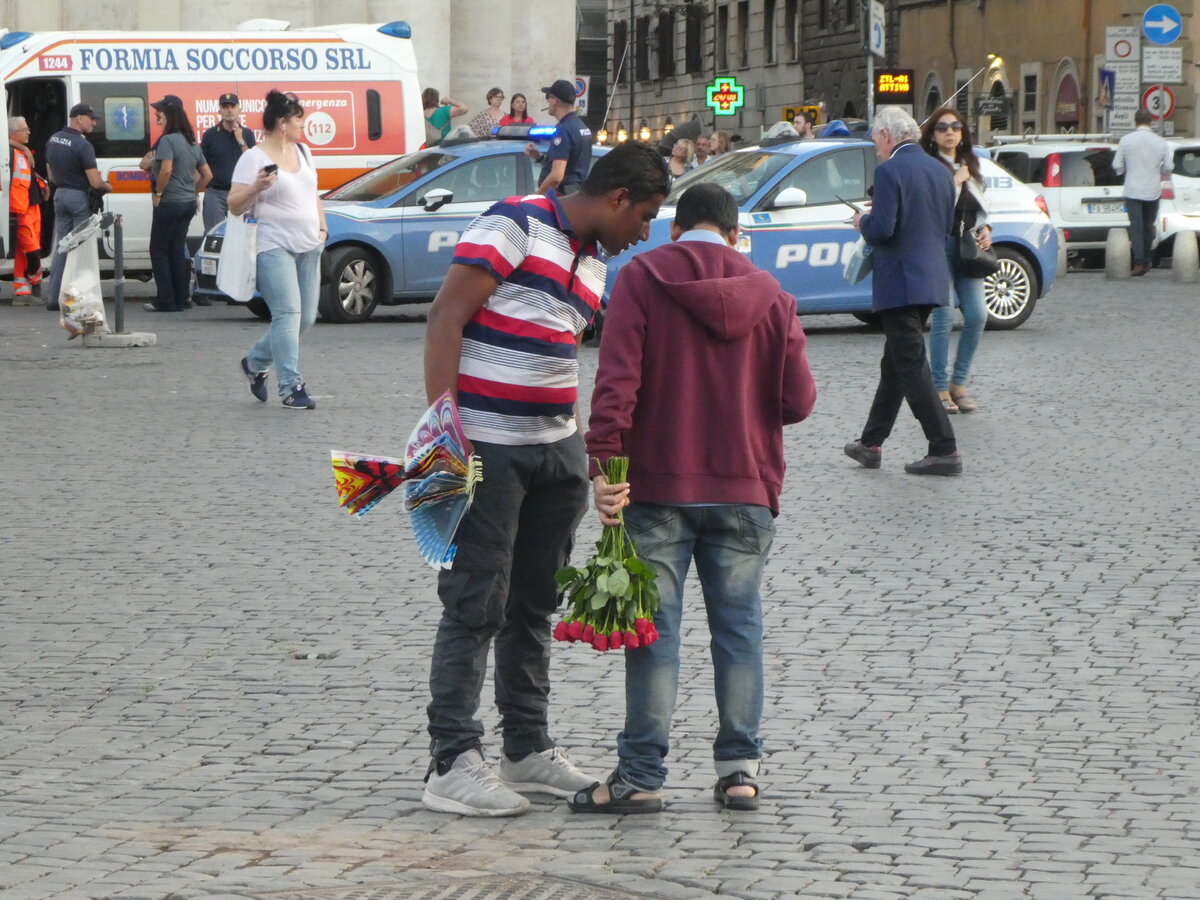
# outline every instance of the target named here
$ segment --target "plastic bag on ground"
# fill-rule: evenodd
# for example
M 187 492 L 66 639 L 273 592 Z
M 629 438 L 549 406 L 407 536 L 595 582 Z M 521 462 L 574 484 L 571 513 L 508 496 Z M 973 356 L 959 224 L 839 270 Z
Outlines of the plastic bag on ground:
M 93 215 L 90 219 L 65 236 L 55 252 L 66 254 L 59 298 L 60 324 L 74 339 L 77 335 L 108 332 L 102 293 L 97 239 L 101 230 L 101 216 Z

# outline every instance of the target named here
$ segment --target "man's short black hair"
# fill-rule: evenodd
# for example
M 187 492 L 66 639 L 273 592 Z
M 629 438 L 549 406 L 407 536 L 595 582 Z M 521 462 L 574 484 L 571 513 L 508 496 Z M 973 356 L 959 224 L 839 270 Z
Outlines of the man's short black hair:
M 736 200 L 729 191 L 714 183 L 701 183 L 688 188 L 679 199 L 676 209 L 675 222 L 680 229 L 687 231 L 703 224 L 714 225 L 724 233 L 738 227 L 738 208 Z
M 655 196 L 665 196 L 668 192 L 670 181 L 669 170 L 665 161 L 652 146 L 645 143 L 628 140 L 595 161 L 588 176 L 581 186 L 581 191 L 588 196 L 597 197 L 619 188 L 628 188 L 631 203 L 640 203 Z
M 1135 113 L 1134 118 L 1135 125 L 1149 125 L 1153 120 L 1153 115 L 1147 108 L 1139 108 Z

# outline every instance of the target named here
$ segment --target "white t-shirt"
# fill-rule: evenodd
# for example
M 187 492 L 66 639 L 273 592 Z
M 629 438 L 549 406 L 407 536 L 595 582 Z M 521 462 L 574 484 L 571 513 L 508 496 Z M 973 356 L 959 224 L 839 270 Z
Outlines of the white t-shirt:
M 290 173 L 279 167 L 275 184 L 258 196 L 250 212 L 257 220 L 257 247 L 259 253 L 281 248 L 294 253 L 306 252 L 322 244 L 319 237 L 320 221 L 318 207 L 317 176 L 305 151 L 297 146 L 296 151 L 300 158 L 299 172 Z M 231 181 L 236 184 L 253 184 L 262 168 L 273 161 L 256 145 L 242 154 L 234 170 Z

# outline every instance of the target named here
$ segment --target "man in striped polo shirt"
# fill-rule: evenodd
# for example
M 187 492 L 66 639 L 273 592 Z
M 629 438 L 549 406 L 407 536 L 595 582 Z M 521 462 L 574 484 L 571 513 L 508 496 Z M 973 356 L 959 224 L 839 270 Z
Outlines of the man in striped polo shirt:
M 456 396 L 464 431 L 482 462 L 484 477 L 458 533 L 454 567 L 439 574 L 438 589 L 443 608 L 431 661 L 429 719 L 432 758 L 422 802 L 433 810 L 478 816 L 517 815 L 530 807 L 518 791 L 567 797 L 597 781 L 578 770 L 548 734 L 550 619 L 558 603 L 554 574 L 569 558 L 574 532 L 585 510 L 590 488 L 584 446 L 576 425 L 577 347 L 583 331 L 599 307 L 606 272 L 597 248 L 614 255 L 643 239 L 668 190 L 669 176 L 663 159 L 648 145 L 628 141 L 597 161 L 578 192 L 569 194 L 504 199 L 478 217 L 461 237 L 453 263 L 427 317 L 425 383 L 430 403 L 448 389 Z M 498 776 L 484 763 L 478 709 L 492 640 L 495 644 L 495 690 L 504 738 Z

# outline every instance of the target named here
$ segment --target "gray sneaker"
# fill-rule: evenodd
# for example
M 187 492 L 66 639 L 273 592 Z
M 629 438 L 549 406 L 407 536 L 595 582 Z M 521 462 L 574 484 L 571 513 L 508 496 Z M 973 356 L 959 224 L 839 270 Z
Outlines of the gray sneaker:
M 446 774 L 440 776 L 435 768 L 428 778 L 421 802 L 431 810 L 471 816 L 494 817 L 519 815 L 530 808 L 529 801 L 504 786 L 496 775 L 486 764 L 478 750 L 468 750 L 457 756 Z
M 564 751 L 556 747 L 537 753 L 532 753 L 516 763 L 504 757 L 499 768 L 500 779 L 510 790 L 526 793 L 543 793 L 561 797 L 572 797 L 577 791 L 586 789 L 601 780 L 581 772 L 573 763 Z

